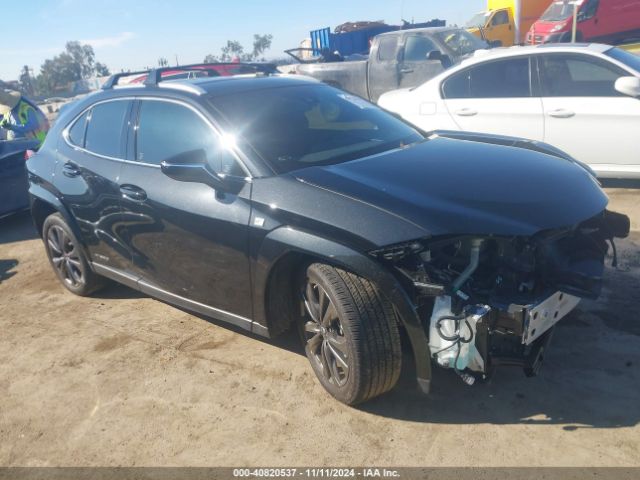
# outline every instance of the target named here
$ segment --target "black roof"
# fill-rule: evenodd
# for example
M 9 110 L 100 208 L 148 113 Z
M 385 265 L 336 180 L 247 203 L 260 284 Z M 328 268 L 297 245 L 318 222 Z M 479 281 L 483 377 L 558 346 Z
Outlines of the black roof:
M 64 122 L 64 116 L 74 117 L 80 112 L 96 102 L 107 99 L 141 95 L 142 96 L 159 94 L 166 97 L 189 97 L 193 99 L 203 96 L 221 96 L 264 89 L 279 88 L 293 86 L 321 84 L 318 81 L 301 75 L 274 75 L 253 74 L 240 76 L 214 77 L 205 77 L 193 79 L 169 80 L 164 80 L 157 84 L 147 85 L 141 83 L 133 84 L 122 84 L 97 91 L 76 102 L 58 118 Z
M 278 88 L 290 86 L 314 84 L 319 83 L 318 81 L 307 77 L 294 75 L 282 75 L 266 76 L 258 74 L 256 75 L 225 77 L 217 77 L 209 78 L 205 77 L 193 79 L 185 81 L 203 89 L 210 95 L 215 96 L 219 96 L 242 92 L 272 88 Z

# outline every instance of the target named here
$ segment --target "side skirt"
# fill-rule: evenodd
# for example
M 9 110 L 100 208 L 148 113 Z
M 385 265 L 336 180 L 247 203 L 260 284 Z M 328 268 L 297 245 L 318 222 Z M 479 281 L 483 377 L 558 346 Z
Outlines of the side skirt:
M 93 270 L 98 274 L 158 299 L 182 308 L 219 320 L 223 321 L 265 337 L 269 337 L 269 333 L 267 328 L 254 322 L 250 319 L 191 300 L 159 288 L 137 277 L 113 268 L 102 265 L 92 262 Z

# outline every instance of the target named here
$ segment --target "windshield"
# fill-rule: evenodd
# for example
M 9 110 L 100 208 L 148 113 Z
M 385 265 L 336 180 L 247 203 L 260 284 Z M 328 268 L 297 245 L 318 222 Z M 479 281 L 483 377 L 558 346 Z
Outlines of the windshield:
M 486 23 L 487 13 L 483 12 L 475 15 L 466 23 L 465 28 L 469 28 L 484 27 Z
M 613 48 L 605 52 L 606 55 L 624 64 L 633 69 L 640 75 L 640 56 L 631 53 L 622 49 L 618 48 Z
M 248 145 L 279 174 L 311 166 L 335 164 L 405 146 L 425 139 L 417 131 L 375 106 L 357 97 L 327 86 L 314 84 L 252 91 L 212 98 L 211 103 L 229 124 L 228 131 L 239 143 Z
M 471 54 L 477 50 L 488 48 L 488 44 L 465 30 L 451 30 L 442 32 L 436 33 L 436 37 L 451 51 L 457 56 L 463 56 Z
M 545 21 L 552 22 L 562 21 L 572 17 L 574 8 L 573 2 L 562 1 L 560 2 L 555 2 L 550 5 L 540 18 L 541 21 Z

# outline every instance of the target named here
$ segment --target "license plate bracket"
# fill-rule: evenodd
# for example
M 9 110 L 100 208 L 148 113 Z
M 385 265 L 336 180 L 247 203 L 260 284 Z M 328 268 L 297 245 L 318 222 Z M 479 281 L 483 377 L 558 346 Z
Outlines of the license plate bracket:
M 531 305 L 527 310 L 525 316 L 525 325 L 522 343 L 528 346 L 541 336 L 572 310 L 576 307 L 581 298 L 558 291 L 536 305 Z

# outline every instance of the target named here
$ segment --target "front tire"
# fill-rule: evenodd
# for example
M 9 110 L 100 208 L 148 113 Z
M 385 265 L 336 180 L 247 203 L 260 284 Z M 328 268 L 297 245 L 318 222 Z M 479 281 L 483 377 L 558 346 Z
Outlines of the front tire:
M 80 296 L 87 296 L 104 286 L 105 280 L 92 271 L 82 247 L 60 213 L 54 213 L 46 218 L 43 225 L 43 239 L 50 264 L 63 286 L 73 293 Z
M 372 283 L 361 277 L 325 264 L 315 263 L 307 268 L 302 287 L 302 300 L 304 311 L 300 326 L 306 354 L 317 377 L 325 389 L 338 400 L 349 405 L 361 403 L 392 389 L 399 378 L 401 367 L 401 344 L 393 306 L 386 300 Z

